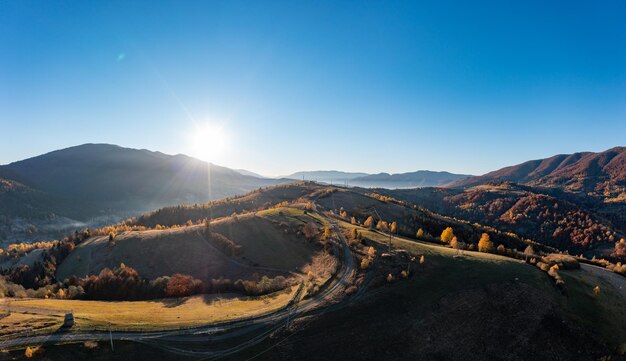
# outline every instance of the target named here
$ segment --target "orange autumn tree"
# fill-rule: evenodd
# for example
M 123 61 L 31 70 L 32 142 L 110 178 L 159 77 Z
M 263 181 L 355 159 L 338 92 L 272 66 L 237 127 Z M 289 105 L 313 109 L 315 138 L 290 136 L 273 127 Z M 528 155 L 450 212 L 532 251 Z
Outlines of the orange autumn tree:
M 481 252 L 492 252 L 494 249 L 494 245 L 492 241 L 491 242 L 490 237 L 487 233 L 483 233 L 478 243 L 478 250 Z

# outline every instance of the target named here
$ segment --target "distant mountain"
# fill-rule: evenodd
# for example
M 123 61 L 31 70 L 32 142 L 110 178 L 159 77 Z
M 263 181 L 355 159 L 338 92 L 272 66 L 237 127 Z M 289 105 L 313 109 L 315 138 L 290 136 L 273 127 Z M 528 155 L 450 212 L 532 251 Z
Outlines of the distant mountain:
M 358 177 L 351 180 L 351 185 L 366 187 L 395 188 L 410 188 L 423 187 L 444 186 L 453 182 L 471 177 L 470 175 L 455 174 L 443 171 L 439 172 L 424 170 L 418 170 L 420 171 L 396 174 L 382 173 Z
M 257 173 L 253 172 L 243 169 L 233 169 L 237 172 L 243 175 L 255 177 L 260 178 L 270 178 Z
M 600 153 L 584 152 L 567 155 L 557 155 L 549 158 L 529 161 L 513 166 L 503 168 L 477 177 L 473 177 L 453 183 L 449 187 L 469 187 L 493 181 L 505 181 L 542 187 L 560 188 L 567 191 L 577 193 L 583 193 L 600 197 L 615 198 L 626 198 L 626 147 L 616 147 Z
M 412 188 L 417 187 L 440 186 L 446 185 L 455 181 L 471 177 L 470 175 L 463 175 L 446 172 L 438 172 L 423 170 L 413 172 L 397 174 L 380 173 L 376 174 L 369 174 L 365 173 L 336 171 L 305 171 L 295 173 L 285 177 L 290 179 L 309 180 L 325 183 L 332 183 L 339 184 L 346 183 L 350 186 L 355 186 L 373 188 Z
M 99 219 L 104 218 L 107 222 L 168 205 L 203 203 L 209 200 L 238 195 L 260 187 L 286 182 L 286 180 L 264 179 L 242 174 L 231 169 L 211 164 L 183 155 L 172 156 L 157 152 L 125 148 L 106 144 L 86 144 L 53 152 L 0 167 L 0 176 L 4 178 L 0 199 L 0 239 L 43 235 L 36 227 L 49 219 L 72 220 L 72 224 L 97 224 Z M 5 207 L 8 202 L 19 205 L 15 207 Z M 16 229 L 15 225 L 22 223 L 27 226 Z M 23 233 L 24 228 L 29 228 L 31 232 Z
M 303 171 L 294 173 L 290 175 L 283 177 L 285 178 L 297 180 L 306 180 L 327 183 L 342 183 L 346 181 L 349 181 L 355 178 L 366 176 L 368 175 L 367 173 L 349 172 L 338 171 L 332 170 L 322 170 L 320 171 Z

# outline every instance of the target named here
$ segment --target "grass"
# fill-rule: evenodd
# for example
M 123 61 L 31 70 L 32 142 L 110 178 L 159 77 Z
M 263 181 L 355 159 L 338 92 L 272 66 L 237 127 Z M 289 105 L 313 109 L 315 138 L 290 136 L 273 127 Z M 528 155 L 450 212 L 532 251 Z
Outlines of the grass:
M 151 279 L 164 275 L 179 273 L 188 274 L 205 281 L 221 277 L 233 279 L 250 279 L 254 273 L 265 274 L 268 270 L 254 268 L 257 266 L 274 269 L 275 273 L 281 274 L 301 270 L 314 257 L 314 249 L 310 243 L 296 233 L 292 224 L 316 219 L 312 216 L 305 215 L 302 210 L 291 208 L 283 208 L 275 210 L 224 218 L 211 223 L 212 231 L 220 233 L 242 247 L 242 253 L 237 257 L 229 257 L 209 244 L 202 234 L 204 226 L 198 225 L 173 229 L 122 233 L 116 237 L 114 244 L 110 244 L 107 237 L 97 237 L 89 239 L 77 247 L 64 261 L 57 270 L 57 278 L 62 280 L 72 275 L 83 276 L 99 273 L 104 267 L 113 268 L 123 263 L 137 270 L 141 276 Z M 285 224 L 289 227 L 276 226 L 272 221 Z
M 545 274 L 536 268 L 518 260 L 494 254 L 466 251 L 459 257 L 454 258 L 458 253 L 454 249 L 400 237 L 393 237 L 392 242 L 393 248 L 402 248 L 414 255 L 425 255 L 425 266 L 418 265 L 411 283 L 397 285 L 400 287 L 417 287 L 428 291 L 420 295 L 420 302 L 431 303 L 448 294 L 496 283 L 507 282 L 523 282 L 539 290 L 557 304 L 564 313 L 578 321 L 587 328 L 599 334 L 613 346 L 622 355 L 626 350 L 626 301 L 614 285 L 595 272 L 608 272 L 601 269 L 590 271 L 585 269 L 561 271 L 566 287 L 566 295 L 561 294 Z M 342 227 L 350 229 L 357 226 L 364 236 L 377 243 L 382 249 L 386 250 L 388 237 L 361 227 L 342 222 Z M 592 290 L 596 286 L 600 286 L 601 292 L 599 296 L 594 296 Z
M 32 299 L 14 300 L 10 306 L 14 313 L 1 321 L 15 323 L 14 330 L 23 327 L 33 327 L 34 322 L 46 322 L 57 319 L 57 328 L 62 322 L 64 314 L 69 311 L 73 312 L 78 327 L 86 329 L 97 327 L 107 328 L 110 322 L 113 330 L 147 330 L 170 329 L 199 326 L 217 322 L 229 321 L 264 314 L 277 310 L 286 305 L 294 297 L 297 287 L 292 288 L 269 295 L 257 297 L 238 297 L 231 295 L 224 295 L 220 297 L 213 295 L 203 295 L 177 299 L 168 299 L 145 301 L 119 302 L 45 299 Z M 36 312 L 36 309 L 45 310 L 51 314 L 25 315 L 17 312 Z
M 8 335 L 17 333 L 24 332 L 28 329 L 32 329 L 33 331 L 46 330 L 55 330 L 63 323 L 63 317 L 58 315 L 40 315 L 21 313 L 11 313 L 11 314 L 0 319 L 0 336 Z
M 568 314 L 580 321 L 588 328 L 595 330 L 617 347 L 621 354 L 626 353 L 626 303 L 623 297 L 615 287 L 605 279 L 595 274 L 595 272 L 608 272 L 603 270 L 599 269 L 592 271 L 569 270 L 560 272 L 565 282 L 567 289 L 567 298 L 560 298 L 560 302 Z M 600 294 L 595 296 L 592 291 L 595 286 L 600 286 Z

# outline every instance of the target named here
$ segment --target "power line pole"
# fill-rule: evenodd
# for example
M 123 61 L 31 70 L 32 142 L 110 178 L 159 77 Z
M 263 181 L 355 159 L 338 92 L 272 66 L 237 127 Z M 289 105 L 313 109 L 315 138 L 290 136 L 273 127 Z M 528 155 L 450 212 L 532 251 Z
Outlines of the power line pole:
M 391 228 L 389 223 L 388 222 L 387 226 L 389 234 L 388 247 L 388 253 L 391 253 Z M 373 207 L 374 210 L 377 215 L 381 221 L 383 221 L 382 217 L 380 215 L 377 211 L 375 207 Z
M 114 351 L 113 339 L 112 338 L 111 324 L 109 321 L 109 325 L 110 339 L 110 343 L 112 351 Z

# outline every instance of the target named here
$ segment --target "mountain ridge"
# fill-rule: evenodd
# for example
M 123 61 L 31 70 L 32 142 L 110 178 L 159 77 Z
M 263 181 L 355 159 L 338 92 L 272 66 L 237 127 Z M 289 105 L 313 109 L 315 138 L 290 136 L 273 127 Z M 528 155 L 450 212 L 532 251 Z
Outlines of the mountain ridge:
M 478 176 L 455 182 L 448 186 L 452 188 L 464 188 L 484 184 L 491 181 L 504 181 L 530 185 L 538 187 L 544 187 L 561 188 L 572 193 L 585 193 L 599 197 L 613 198 L 621 195 L 626 196 L 626 147 L 619 146 L 600 152 L 581 152 L 570 154 L 562 154 L 542 159 L 533 160 L 506 167 Z

